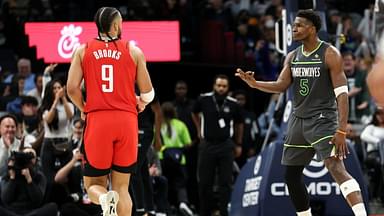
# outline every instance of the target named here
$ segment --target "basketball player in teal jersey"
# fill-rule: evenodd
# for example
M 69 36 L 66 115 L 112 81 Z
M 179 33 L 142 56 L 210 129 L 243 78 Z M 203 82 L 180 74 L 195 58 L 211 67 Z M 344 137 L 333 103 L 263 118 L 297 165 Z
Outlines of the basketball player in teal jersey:
M 318 160 L 323 160 L 331 175 L 338 184 L 343 195 L 356 216 L 367 216 L 358 182 L 346 171 L 343 161 L 349 151 L 345 143 L 348 111 L 347 81 L 342 68 L 342 59 L 338 49 L 319 39 L 317 34 L 321 27 L 321 19 L 313 10 L 299 10 L 293 23 L 293 40 L 302 42 L 302 45 L 288 54 L 278 80 L 269 82 L 258 81 L 254 80 L 254 72 L 250 71 L 245 72 L 240 69 L 236 70 L 236 75 L 246 82 L 250 87 L 271 93 L 278 93 L 286 91 L 293 84 L 293 111 L 288 124 L 288 131 L 283 150 L 282 164 L 286 166 L 285 180 L 289 190 L 290 197 L 295 207 L 298 216 L 311 216 L 308 193 L 304 183 L 302 173 L 305 166 L 309 164 L 315 154 Z

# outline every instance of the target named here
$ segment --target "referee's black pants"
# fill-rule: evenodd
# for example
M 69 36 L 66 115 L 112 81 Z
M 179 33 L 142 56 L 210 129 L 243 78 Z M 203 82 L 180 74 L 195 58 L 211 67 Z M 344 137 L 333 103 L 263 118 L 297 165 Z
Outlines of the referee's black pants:
M 200 143 L 199 149 L 198 170 L 199 197 L 200 201 L 200 216 L 210 216 L 212 211 L 216 208 L 215 201 L 215 195 L 213 189 L 217 172 L 218 199 L 219 203 L 218 206 L 221 216 L 228 216 L 228 205 L 230 198 L 232 179 L 232 169 L 234 158 L 234 152 L 233 154 L 234 144 L 232 140 L 229 139 L 222 142 L 211 142 L 204 140 Z

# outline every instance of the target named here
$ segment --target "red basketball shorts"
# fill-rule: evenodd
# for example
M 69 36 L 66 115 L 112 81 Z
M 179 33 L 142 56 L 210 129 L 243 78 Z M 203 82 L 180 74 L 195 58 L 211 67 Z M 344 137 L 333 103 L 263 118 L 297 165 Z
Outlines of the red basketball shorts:
M 138 121 L 137 114 L 124 111 L 109 111 L 100 111 L 88 113 L 86 119 L 86 125 L 84 135 L 84 142 L 83 151 L 85 155 L 85 166 L 84 175 L 89 176 L 100 176 L 108 174 L 111 169 L 121 172 L 126 173 L 132 172 L 135 166 L 137 158 L 138 128 Z

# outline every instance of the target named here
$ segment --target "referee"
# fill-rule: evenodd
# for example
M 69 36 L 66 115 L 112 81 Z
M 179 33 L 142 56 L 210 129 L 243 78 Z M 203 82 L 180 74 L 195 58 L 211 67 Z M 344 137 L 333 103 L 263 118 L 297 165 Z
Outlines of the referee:
M 200 140 L 198 166 L 198 178 L 200 202 L 200 216 L 210 216 L 212 211 L 215 207 L 213 191 L 213 186 L 216 172 L 218 175 L 218 191 L 220 216 L 228 216 L 227 206 L 230 198 L 232 179 L 232 167 L 235 155 L 237 157 L 241 155 L 241 145 L 243 130 L 243 120 L 239 106 L 234 98 L 228 96 L 229 80 L 227 76 L 223 75 L 217 75 L 214 80 L 213 92 L 206 93 L 201 95 L 196 102 L 193 112 L 193 119 L 197 129 L 197 135 Z

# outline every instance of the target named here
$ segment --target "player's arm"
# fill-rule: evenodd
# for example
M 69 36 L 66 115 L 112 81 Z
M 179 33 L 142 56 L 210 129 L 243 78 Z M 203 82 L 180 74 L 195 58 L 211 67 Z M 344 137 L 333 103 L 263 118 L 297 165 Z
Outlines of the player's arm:
M 80 46 L 74 53 L 72 59 L 72 60 L 68 74 L 67 85 L 67 93 L 70 98 L 80 111 L 83 112 L 84 110 L 84 102 L 81 90 L 81 83 L 83 79 L 83 73 L 81 65 L 81 61 L 82 57 L 84 54 L 84 46 Z
M 337 101 L 339 125 L 339 129 L 346 132 L 347 125 L 349 108 L 348 107 L 348 98 L 347 79 L 343 70 L 343 61 L 341 56 L 338 50 L 334 46 L 330 46 L 326 51 L 325 57 L 327 66 L 328 66 L 330 73 L 336 99 Z
M 287 56 L 284 62 L 284 66 L 277 80 L 275 81 L 259 81 L 255 80 L 254 76 L 254 72 L 250 71 L 245 72 L 238 68 L 236 71 L 235 76 L 239 77 L 249 85 L 250 87 L 258 89 L 265 92 L 272 93 L 278 93 L 283 92 L 290 86 L 292 81 L 292 77 L 290 67 L 290 63 L 293 57 L 294 53 L 292 50 Z
M 338 128 L 333 137 L 331 141 L 335 145 L 336 149 L 336 156 L 341 160 L 345 158 L 347 153 L 348 153 L 348 149 L 345 143 L 346 133 L 347 129 L 348 111 L 348 95 L 347 80 L 343 70 L 343 65 L 342 58 L 338 50 L 335 47 L 331 46 L 327 48 L 325 55 L 325 60 L 329 70 L 332 82 L 334 89 L 334 93 L 337 101 L 338 113 L 338 122 L 339 120 Z
M 154 96 L 154 91 L 149 74 L 149 73 L 146 66 L 146 60 L 144 55 L 142 51 L 137 47 L 133 45 L 130 45 L 130 52 L 132 56 L 135 61 L 137 70 L 136 79 L 138 87 L 140 92 L 139 103 L 141 102 L 145 105 L 149 103 L 153 100 Z
M 367 80 L 367 84 L 371 95 L 374 99 L 375 102 L 377 106 L 384 107 L 384 84 L 383 86 L 384 80 L 384 75 L 383 71 L 384 65 L 384 34 L 382 34 L 378 44 L 377 45 L 377 51 L 376 60 L 372 67 L 371 71 L 368 73 Z
M 162 114 L 160 103 L 159 101 L 155 99 L 150 105 L 155 117 L 154 122 L 154 127 L 155 131 L 154 138 L 154 146 L 157 151 L 161 151 L 160 150 L 162 146 L 161 133 Z

